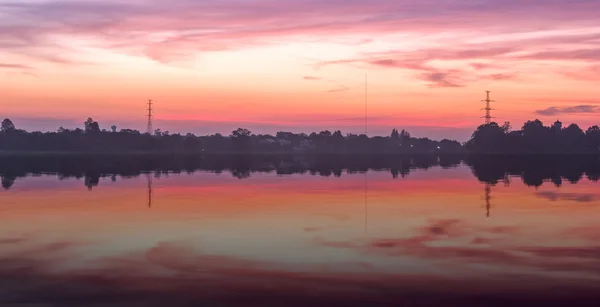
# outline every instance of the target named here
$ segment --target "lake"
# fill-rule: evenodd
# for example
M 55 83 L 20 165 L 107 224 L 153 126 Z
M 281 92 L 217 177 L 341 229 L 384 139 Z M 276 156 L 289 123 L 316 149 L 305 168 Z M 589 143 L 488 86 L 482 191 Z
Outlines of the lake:
M 174 167 L 136 161 L 119 164 L 76 162 L 74 158 L 58 161 L 0 160 L 3 188 L 0 192 L 0 305 L 63 306 L 137 306 L 182 306 L 202 302 L 210 306 L 398 306 L 478 306 L 591 304 L 600 291 L 600 199 L 597 158 L 528 162 L 520 160 L 465 160 L 451 157 L 446 164 L 438 158 L 406 159 L 398 165 L 395 158 L 326 162 L 292 160 L 278 163 L 229 161 L 218 164 L 213 160 Z

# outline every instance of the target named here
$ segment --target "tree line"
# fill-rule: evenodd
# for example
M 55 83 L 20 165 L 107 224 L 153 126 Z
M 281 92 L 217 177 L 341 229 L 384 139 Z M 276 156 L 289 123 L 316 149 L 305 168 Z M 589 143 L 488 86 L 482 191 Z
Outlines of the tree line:
M 116 126 L 101 130 L 100 124 L 89 117 L 83 124 L 83 128 L 71 129 L 60 128 L 55 132 L 28 132 L 17 128 L 10 119 L 3 120 L 0 135 L 0 150 L 16 152 L 136 152 L 205 153 L 288 153 L 293 152 L 316 153 L 460 153 L 463 148 L 459 142 L 445 139 L 440 141 L 413 137 L 406 131 L 393 129 L 390 135 L 369 137 L 363 134 L 344 134 L 340 131 L 328 131 L 314 132 L 310 134 L 286 132 L 278 132 L 274 135 L 264 134 L 254 134 L 247 129 L 239 128 L 233 131 L 227 136 L 219 134 L 200 136 L 189 133 L 184 135 L 171 133 L 157 129 L 152 133 L 142 133 L 136 130 L 128 129 L 117 130 Z
M 238 128 L 226 136 L 218 133 L 213 135 L 199 136 L 189 133 L 184 135 L 171 133 L 157 129 L 152 133 L 142 133 L 136 130 L 128 129 L 117 130 L 117 126 L 112 126 L 108 129 L 101 129 L 99 123 L 89 117 L 83 124 L 83 128 L 67 129 L 61 127 L 55 132 L 28 132 L 17 128 L 10 119 L 5 119 L 2 123 L 0 134 L 0 151 L 17 152 L 155 152 L 186 153 L 286 153 L 294 152 L 311 153 L 392 153 L 415 154 L 450 154 L 465 153 L 488 154 L 567 154 L 592 153 L 596 154 L 600 152 L 600 129 L 597 125 L 590 127 L 584 132 L 576 123 L 565 127 L 558 121 L 547 127 L 538 119 L 525 122 L 520 130 L 513 130 L 509 122 L 501 126 L 495 122 L 478 126 L 466 143 L 445 139 L 439 141 L 411 136 L 406 130 L 393 129 L 389 136 L 377 136 L 369 137 L 364 134 L 344 134 L 339 130 L 332 132 L 327 130 L 308 134 L 287 132 L 278 132 L 274 135 L 264 134 L 254 134 L 247 129 Z
M 550 126 L 545 126 L 539 119 L 526 121 L 520 130 L 512 130 L 511 126 L 508 122 L 501 126 L 493 122 L 489 124 L 479 126 L 474 132 L 470 140 L 464 144 L 466 151 L 473 153 L 492 153 L 515 154 L 566 154 L 591 153 L 595 154 L 600 153 L 600 128 L 596 125 L 589 127 L 585 132 L 576 124 L 571 124 L 563 128 L 561 121 L 557 121 Z

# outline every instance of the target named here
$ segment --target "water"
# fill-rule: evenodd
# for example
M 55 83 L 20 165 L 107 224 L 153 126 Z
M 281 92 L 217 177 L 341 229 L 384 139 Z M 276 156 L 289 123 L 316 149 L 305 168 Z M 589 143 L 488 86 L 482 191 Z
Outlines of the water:
M 485 304 L 543 303 L 547 305 L 588 301 L 596 295 L 600 278 L 600 194 L 595 174 L 583 172 L 570 181 L 560 175 L 545 179 L 543 167 L 534 179 L 531 174 L 509 175 L 486 182 L 480 178 L 494 177 L 496 170 L 474 168 L 459 162 L 450 166 L 428 165 L 421 169 L 410 165 L 409 171 L 371 170 L 365 173 L 345 170 L 326 176 L 308 172 L 283 175 L 254 169 L 219 173 L 202 169 L 177 173 L 163 170 L 137 176 L 105 174 L 77 179 L 54 173 L 3 176 L 6 189 L 0 193 L 0 305 L 38 303 L 42 306 L 90 306 L 92 301 L 101 306 L 184 306 L 193 302 L 207 302 L 210 306 L 381 305 L 418 303 L 467 306 Z

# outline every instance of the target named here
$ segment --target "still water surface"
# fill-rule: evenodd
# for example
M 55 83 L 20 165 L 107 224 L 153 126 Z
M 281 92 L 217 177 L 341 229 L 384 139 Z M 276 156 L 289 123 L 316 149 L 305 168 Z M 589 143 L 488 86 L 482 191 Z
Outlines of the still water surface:
M 118 176 L 101 178 L 98 185 L 88 190 L 82 181 L 73 178 L 60 180 L 53 174 L 21 178 L 9 189 L 0 192 L 0 302 L 2 306 L 27 302 L 54 305 L 83 306 L 95 301 L 101 306 L 137 306 L 182 305 L 200 301 L 210 302 L 212 306 L 241 305 L 246 306 L 303 305 L 318 302 L 334 305 L 384 305 L 400 301 L 466 305 L 477 303 L 544 302 L 561 304 L 575 300 L 587 301 L 596 295 L 600 281 L 600 191 L 597 183 L 584 178 L 575 183 L 564 182 L 560 187 L 548 181 L 539 187 L 527 186 L 520 177 L 512 176 L 494 186 L 477 181 L 469 167 L 461 165 L 453 168 L 432 167 L 426 170 L 414 170 L 408 176 L 393 178 L 389 170 L 326 176 L 299 174 L 280 176 L 273 173 L 255 173 L 245 179 L 202 171 L 187 174 L 159 173 L 127 178 Z

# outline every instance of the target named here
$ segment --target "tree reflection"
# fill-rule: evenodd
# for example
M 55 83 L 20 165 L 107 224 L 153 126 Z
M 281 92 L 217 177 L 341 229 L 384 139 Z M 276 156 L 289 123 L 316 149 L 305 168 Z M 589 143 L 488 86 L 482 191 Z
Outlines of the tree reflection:
M 6 174 L 1 176 L 1 183 L 2 187 L 6 190 L 10 189 L 14 184 L 16 180 L 16 176 Z
M 542 185 L 547 181 L 557 186 L 561 186 L 565 180 L 573 184 L 578 182 L 586 176 L 593 181 L 597 181 L 600 173 L 600 160 L 595 156 L 586 156 L 582 155 L 580 156 L 474 156 L 465 158 L 464 161 L 471 169 L 473 173 L 480 182 L 487 183 L 494 185 L 501 181 L 507 176 L 516 176 L 520 177 L 525 185 L 529 186 L 538 187 Z
M 229 172 L 234 178 L 247 179 L 255 173 L 274 173 L 278 175 L 305 174 L 337 178 L 348 174 L 363 173 L 369 171 L 388 171 L 393 179 L 405 178 L 415 170 L 425 170 L 433 167 L 450 168 L 456 167 L 462 163 L 468 166 L 478 181 L 493 186 L 500 182 L 510 186 L 510 177 L 519 177 L 525 185 L 538 187 L 547 182 L 559 187 L 565 182 L 576 183 L 585 178 L 597 182 L 600 178 L 600 160 L 596 156 L 468 156 L 444 155 L 440 156 L 426 155 L 413 156 L 393 155 L 210 155 L 201 156 L 193 155 L 74 155 L 67 156 L 50 155 L 46 156 L 8 156 L 0 159 L 0 173 L 3 189 L 10 189 L 18 178 L 34 174 L 57 174 L 60 179 L 69 178 L 83 178 L 84 184 L 90 190 L 98 186 L 101 178 L 107 177 L 116 182 L 116 176 L 127 178 L 153 173 L 156 178 L 173 173 L 204 171 L 218 174 Z

